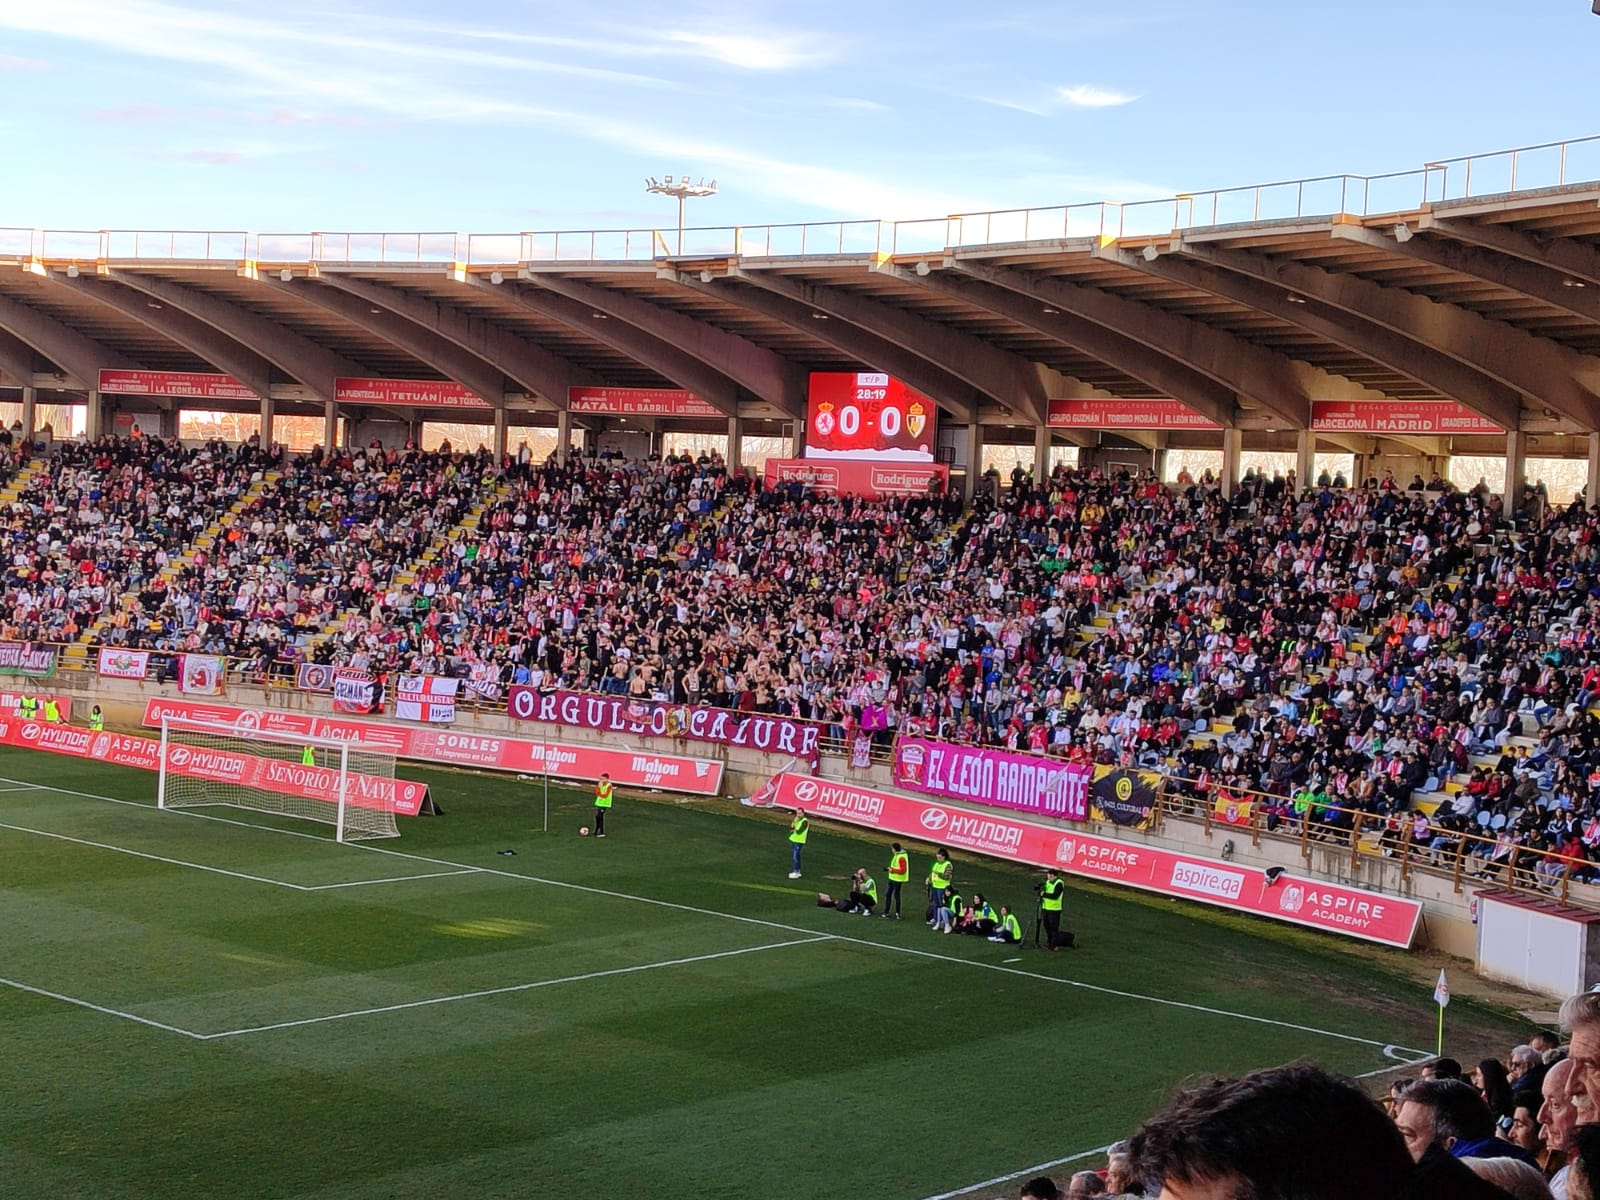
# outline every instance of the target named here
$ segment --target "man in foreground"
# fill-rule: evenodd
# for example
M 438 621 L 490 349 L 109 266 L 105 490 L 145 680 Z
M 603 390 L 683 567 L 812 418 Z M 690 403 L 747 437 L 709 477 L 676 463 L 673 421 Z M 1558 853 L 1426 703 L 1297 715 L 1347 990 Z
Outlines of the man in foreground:
M 1219 1080 L 1181 1091 L 1134 1135 L 1129 1146 L 1136 1171 L 1162 1200 L 1503 1200 L 1505 1194 L 1435 1147 L 1416 1164 L 1399 1131 L 1383 1111 L 1356 1083 L 1308 1066 L 1296 1065 L 1258 1071 L 1237 1079 Z

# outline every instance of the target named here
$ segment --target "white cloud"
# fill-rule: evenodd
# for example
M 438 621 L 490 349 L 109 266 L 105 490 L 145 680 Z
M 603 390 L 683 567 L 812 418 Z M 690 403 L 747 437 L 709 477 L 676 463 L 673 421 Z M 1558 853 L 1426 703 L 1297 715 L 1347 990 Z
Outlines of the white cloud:
M 692 53 L 726 65 L 753 70 L 780 71 L 821 64 L 835 60 L 839 53 L 838 44 L 810 34 L 773 32 L 734 34 L 697 31 L 672 31 L 664 35 L 664 41 L 672 46 L 687 48 Z
M 1056 96 L 1062 102 L 1075 107 L 1096 108 L 1121 106 L 1132 102 L 1139 97 L 1131 94 L 1086 84 L 1078 84 L 1069 86 L 1056 87 Z

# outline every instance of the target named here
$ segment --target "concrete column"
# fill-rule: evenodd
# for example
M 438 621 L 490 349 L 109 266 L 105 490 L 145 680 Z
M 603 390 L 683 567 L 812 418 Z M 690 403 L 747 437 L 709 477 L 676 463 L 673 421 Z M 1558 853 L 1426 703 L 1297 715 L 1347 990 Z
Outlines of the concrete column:
M 22 392 L 22 413 L 23 441 L 31 439 L 36 427 L 36 389 L 32 387 L 23 387 Z
M 1221 476 L 1221 487 L 1224 496 L 1231 497 L 1236 489 L 1239 481 L 1241 470 L 1240 463 L 1242 452 L 1242 430 L 1235 427 L 1228 427 L 1223 430 L 1222 445 L 1223 458 Z
M 331 453 L 336 446 L 337 436 L 337 407 L 334 400 L 329 399 L 324 402 L 324 432 L 322 443 L 324 450 Z
M 1526 475 L 1526 435 L 1519 431 L 1509 431 L 1506 435 L 1505 470 L 1505 489 L 1503 495 L 1505 513 L 1509 517 L 1520 502 Z
M 1600 433 L 1591 433 L 1588 437 L 1587 471 L 1585 495 L 1585 505 L 1591 508 L 1600 503 Z
M 738 471 L 743 466 L 743 438 L 744 424 L 742 418 L 736 415 L 728 417 L 727 424 L 728 443 L 726 455 L 727 468 L 730 474 Z
M 983 433 L 981 423 L 974 422 L 966 426 L 966 469 L 964 497 L 970 501 L 982 472 Z
M 274 401 L 269 395 L 263 395 L 260 399 L 260 444 L 264 449 L 270 446 L 273 440 L 275 409 Z
M 507 418 L 508 414 L 503 404 L 495 406 L 494 413 L 492 450 L 497 462 L 503 459 L 507 452 L 508 428 Z
M 1052 444 L 1051 429 L 1047 426 L 1041 426 L 1035 431 L 1034 452 L 1034 479 L 1036 487 L 1043 487 L 1050 473 L 1050 455 Z
M 1316 435 L 1310 430 L 1302 430 L 1297 433 L 1296 454 L 1296 478 L 1298 488 L 1303 489 L 1315 483 L 1315 465 Z
M 556 456 L 559 462 L 565 462 L 569 458 L 572 429 L 570 411 L 563 408 L 557 412 L 557 438 Z
M 1157 447 L 1151 451 L 1151 469 L 1158 480 L 1165 480 L 1166 475 L 1168 448 L 1164 447 Z
M 413 414 L 407 425 L 407 439 L 419 447 L 422 445 L 424 420 L 420 414 Z
M 796 458 L 804 457 L 805 450 L 807 425 L 805 419 L 799 418 L 792 422 L 792 432 L 790 456 Z
M 103 423 L 103 406 L 101 393 L 97 390 L 89 390 L 86 395 L 86 410 L 85 439 L 91 441 L 100 437 Z M 63 431 L 57 431 L 57 437 L 63 436 Z

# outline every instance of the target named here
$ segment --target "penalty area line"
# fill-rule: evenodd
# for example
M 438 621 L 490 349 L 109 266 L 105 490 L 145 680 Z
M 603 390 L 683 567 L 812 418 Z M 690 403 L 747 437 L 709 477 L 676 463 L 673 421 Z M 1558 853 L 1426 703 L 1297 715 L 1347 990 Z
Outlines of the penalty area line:
M 0 984 L 15 990 L 43 997 L 136 1023 L 162 1031 L 181 1035 L 194 1040 L 204 1040 L 208 1036 L 121 1010 L 101 1005 L 80 998 L 0 977 Z
M 940 1193 L 923 1198 L 923 1200 L 950 1200 L 1026 1177 L 1040 1174 L 1050 1169 L 1100 1155 L 1108 1151 L 1114 1142 L 1107 1145 L 1034 1165 L 1027 1168 L 970 1185 L 957 1190 Z

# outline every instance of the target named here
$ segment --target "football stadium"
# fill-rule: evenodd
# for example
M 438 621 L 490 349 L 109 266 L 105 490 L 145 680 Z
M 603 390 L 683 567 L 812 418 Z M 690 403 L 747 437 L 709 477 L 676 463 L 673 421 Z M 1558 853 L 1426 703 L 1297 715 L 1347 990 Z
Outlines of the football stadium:
M 5 1197 L 542 1197 L 1249 1200 L 1594 1198 L 1600 1175 L 1600 136 L 1218 190 L 897 219 L 687 223 L 718 184 L 675 172 L 647 185 L 677 203 L 676 225 L 502 233 L 0 228 L 0 1013 Z M 1062 90 L 1079 109 L 1131 102 L 1094 89 Z

